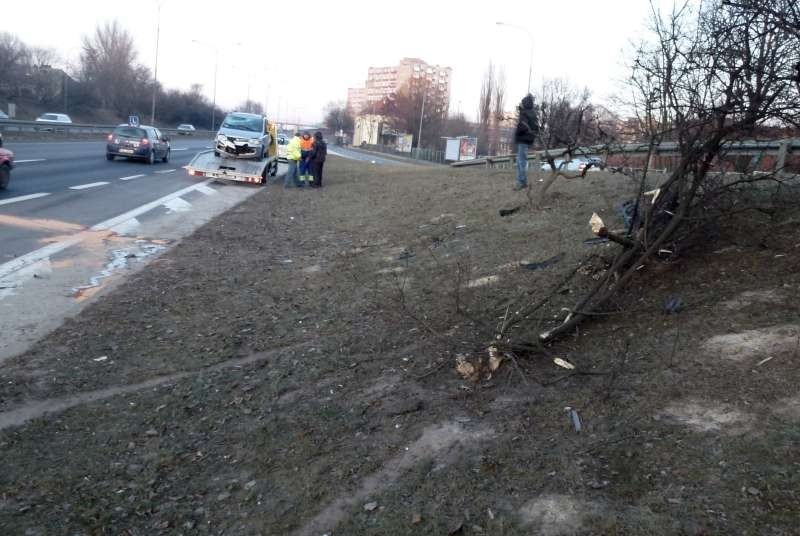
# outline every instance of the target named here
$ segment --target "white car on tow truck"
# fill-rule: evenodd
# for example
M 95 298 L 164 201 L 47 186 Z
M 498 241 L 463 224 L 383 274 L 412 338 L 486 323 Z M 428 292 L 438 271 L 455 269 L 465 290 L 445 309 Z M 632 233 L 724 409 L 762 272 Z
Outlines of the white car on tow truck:
M 198 153 L 185 168 L 191 176 L 206 177 L 221 180 L 262 184 L 266 183 L 268 176 L 276 176 L 278 167 L 277 129 L 275 125 L 270 123 L 264 115 L 234 112 L 226 117 L 214 141 L 214 149 Z

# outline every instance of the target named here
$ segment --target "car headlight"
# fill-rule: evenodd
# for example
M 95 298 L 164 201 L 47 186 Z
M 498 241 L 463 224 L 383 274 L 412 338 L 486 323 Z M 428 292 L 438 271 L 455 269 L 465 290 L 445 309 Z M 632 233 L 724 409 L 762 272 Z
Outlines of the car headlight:
M 251 139 L 247 140 L 247 143 L 251 145 L 258 145 L 262 144 L 261 139 L 252 138 L 254 139 Z
M 227 140 L 227 137 L 223 134 L 218 134 L 216 138 L 217 141 L 221 141 L 223 142 Z

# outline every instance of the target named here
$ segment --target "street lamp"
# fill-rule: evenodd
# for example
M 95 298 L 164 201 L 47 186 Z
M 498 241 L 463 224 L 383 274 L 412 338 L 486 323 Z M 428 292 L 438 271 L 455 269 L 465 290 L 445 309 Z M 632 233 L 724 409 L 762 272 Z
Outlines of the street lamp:
M 160 17 L 161 9 L 166 0 L 157 0 L 157 25 L 156 40 L 155 59 L 154 74 L 152 98 L 151 119 L 151 125 L 155 126 L 155 120 L 156 98 L 158 78 L 158 62 L 159 48 L 160 26 Z
M 529 66 L 528 89 L 528 94 L 530 94 L 531 90 L 532 67 L 533 61 L 534 42 L 534 38 L 533 34 L 529 29 L 519 25 L 497 21 L 496 24 L 499 26 L 504 26 L 508 27 L 515 28 L 524 32 L 529 36 L 531 42 L 530 59 Z

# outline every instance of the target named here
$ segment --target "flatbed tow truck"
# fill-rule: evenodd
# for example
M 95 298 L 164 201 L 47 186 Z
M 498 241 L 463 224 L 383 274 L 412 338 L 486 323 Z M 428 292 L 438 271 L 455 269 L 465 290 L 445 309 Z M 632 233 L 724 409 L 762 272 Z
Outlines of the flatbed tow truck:
M 266 184 L 268 176 L 276 176 L 278 169 L 277 129 L 274 124 L 269 124 L 270 141 L 266 157 L 260 160 L 252 159 L 241 159 L 225 157 L 213 150 L 199 152 L 184 168 L 191 176 L 206 177 L 221 181 L 228 181 L 261 184 Z

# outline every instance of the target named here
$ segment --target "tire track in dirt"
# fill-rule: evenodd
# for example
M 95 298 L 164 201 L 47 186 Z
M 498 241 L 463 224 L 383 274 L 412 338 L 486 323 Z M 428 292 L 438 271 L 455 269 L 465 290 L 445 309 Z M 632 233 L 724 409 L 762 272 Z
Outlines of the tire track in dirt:
M 131 385 L 115 386 L 56 398 L 34 401 L 5 412 L 0 412 L 0 430 L 25 424 L 28 421 L 51 414 L 65 411 L 74 407 L 110 398 L 117 395 L 130 393 L 171 383 L 206 373 L 219 371 L 237 367 L 241 367 L 267 360 L 277 354 L 313 345 L 312 341 L 256 353 L 245 357 L 233 359 L 212 365 L 198 370 L 186 371 L 154 378 Z
M 418 439 L 406 448 L 404 453 L 391 459 L 379 470 L 364 478 L 359 489 L 353 495 L 336 499 L 296 532 L 294 536 L 316 536 L 333 530 L 345 517 L 349 510 L 368 497 L 378 495 L 394 483 L 409 469 L 427 459 L 444 458 L 456 445 L 474 446 L 477 442 L 491 438 L 495 432 L 488 428 L 468 430 L 456 422 L 447 422 L 426 428 Z

